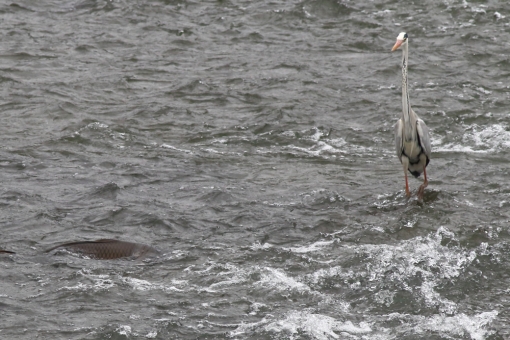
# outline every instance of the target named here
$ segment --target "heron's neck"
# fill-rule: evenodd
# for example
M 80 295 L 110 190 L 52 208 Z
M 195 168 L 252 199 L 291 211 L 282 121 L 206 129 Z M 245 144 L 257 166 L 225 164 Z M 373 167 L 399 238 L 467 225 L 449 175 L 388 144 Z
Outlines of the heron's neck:
M 409 128 L 405 129 L 406 133 L 406 140 L 412 139 L 414 132 L 416 124 L 414 117 L 412 113 L 411 107 L 408 90 L 408 45 L 406 42 L 402 49 L 402 118 L 405 125 L 408 125 Z

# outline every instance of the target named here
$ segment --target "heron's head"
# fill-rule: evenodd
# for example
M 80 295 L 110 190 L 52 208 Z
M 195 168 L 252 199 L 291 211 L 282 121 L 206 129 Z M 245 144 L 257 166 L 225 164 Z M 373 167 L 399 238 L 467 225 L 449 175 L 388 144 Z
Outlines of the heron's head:
M 405 32 L 401 32 L 398 36 L 396 42 L 393 47 L 391 51 L 395 51 L 395 50 L 399 49 L 406 44 L 407 44 L 408 38 L 408 34 Z

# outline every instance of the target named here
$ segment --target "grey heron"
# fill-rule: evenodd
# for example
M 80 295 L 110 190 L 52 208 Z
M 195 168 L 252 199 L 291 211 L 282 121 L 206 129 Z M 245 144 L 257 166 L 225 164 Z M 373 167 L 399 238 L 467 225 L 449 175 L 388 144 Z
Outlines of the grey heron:
M 411 107 L 408 91 L 408 34 L 402 31 L 398 36 L 392 50 L 402 49 L 402 113 L 400 118 L 395 125 L 395 143 L 397 154 L 403 167 L 405 178 L 405 183 L 406 197 L 410 197 L 407 173 L 409 171 L 416 179 L 423 171 L 424 177 L 424 183 L 419 187 L 417 195 L 421 200 L 428 183 L 426 171 L 426 167 L 429 163 L 431 154 L 431 148 L 429 130 L 424 121 L 420 119 Z

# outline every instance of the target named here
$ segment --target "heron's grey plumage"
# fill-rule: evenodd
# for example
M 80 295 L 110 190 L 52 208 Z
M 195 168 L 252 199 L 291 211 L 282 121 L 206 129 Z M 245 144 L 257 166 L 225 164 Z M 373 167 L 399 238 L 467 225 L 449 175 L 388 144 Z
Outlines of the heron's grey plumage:
M 402 113 L 399 119 L 395 125 L 395 144 L 397 155 L 403 166 L 405 174 L 406 186 L 406 196 L 410 195 L 407 178 L 407 170 L 414 176 L 417 177 L 424 173 L 424 182 L 418 191 L 418 195 L 421 199 L 424 190 L 428 183 L 425 169 L 430 160 L 431 154 L 431 147 L 429 129 L 423 120 L 419 118 L 411 107 L 408 90 L 408 79 L 407 75 L 408 65 L 408 37 L 406 32 L 400 33 L 392 50 L 402 49 Z

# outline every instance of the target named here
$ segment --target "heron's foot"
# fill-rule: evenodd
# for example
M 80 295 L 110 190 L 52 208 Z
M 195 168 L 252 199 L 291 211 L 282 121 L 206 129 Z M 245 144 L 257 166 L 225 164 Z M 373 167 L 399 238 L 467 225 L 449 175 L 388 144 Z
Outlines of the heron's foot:
M 427 187 L 428 183 L 423 183 L 419 188 L 417 194 L 418 199 L 421 200 L 423 199 L 424 192 L 426 187 Z
M 411 196 L 411 193 L 406 187 L 406 197 L 408 200 Z

